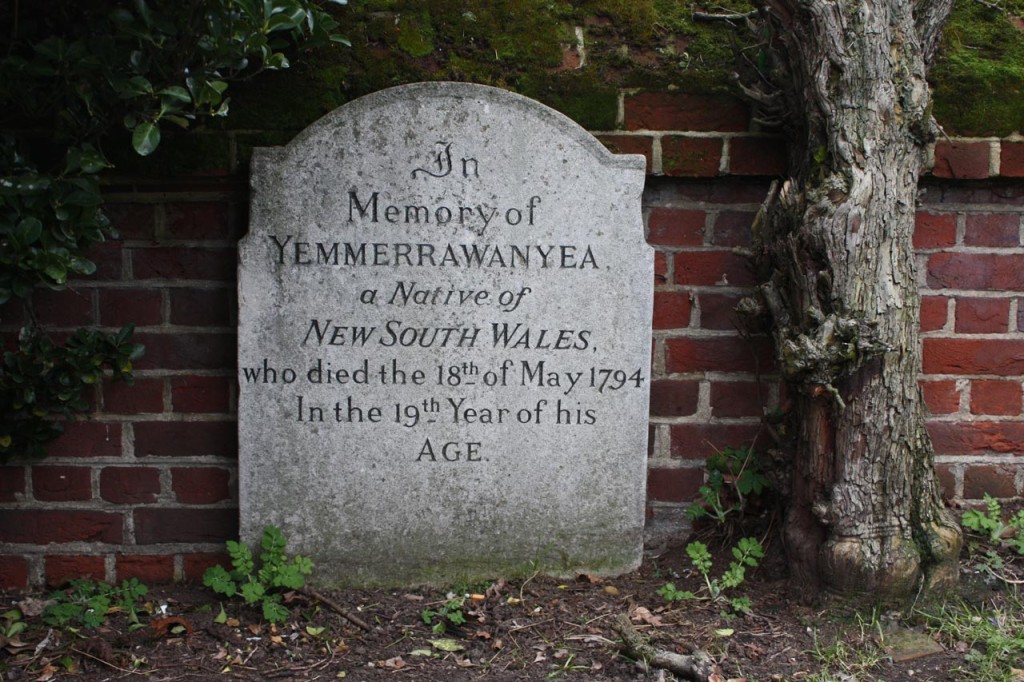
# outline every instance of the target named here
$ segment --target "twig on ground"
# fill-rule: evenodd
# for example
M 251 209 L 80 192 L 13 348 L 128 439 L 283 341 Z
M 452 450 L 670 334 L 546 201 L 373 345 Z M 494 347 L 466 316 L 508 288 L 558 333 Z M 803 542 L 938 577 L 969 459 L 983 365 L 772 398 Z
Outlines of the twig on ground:
M 612 625 L 613 629 L 623 640 L 625 650 L 632 657 L 642 661 L 651 667 L 663 669 L 696 682 L 711 682 L 715 679 L 722 679 L 717 667 L 710 655 L 698 649 L 692 655 L 683 655 L 655 648 L 639 634 L 625 614 L 619 614 Z
M 302 589 L 302 593 L 320 602 L 344 618 L 364 631 L 371 632 L 372 628 L 364 621 L 325 596 L 314 590 L 308 589 Z

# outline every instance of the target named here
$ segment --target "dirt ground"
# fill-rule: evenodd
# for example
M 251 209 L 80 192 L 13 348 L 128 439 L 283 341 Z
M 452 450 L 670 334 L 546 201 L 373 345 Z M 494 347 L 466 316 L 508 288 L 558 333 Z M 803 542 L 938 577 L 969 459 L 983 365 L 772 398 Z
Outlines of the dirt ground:
M 658 648 L 683 654 L 697 646 L 712 656 L 720 669 L 718 681 L 829 680 L 959 680 L 967 646 L 934 640 L 911 616 L 870 608 L 867 604 L 842 605 L 802 592 L 787 581 L 784 561 L 775 547 L 735 592 L 751 598 L 752 614 L 740 616 L 726 614 L 724 604 L 707 601 L 667 601 L 657 591 L 667 583 L 696 592 L 704 585 L 680 543 L 627 576 L 604 580 L 583 575 L 569 581 L 544 577 L 462 586 L 464 623 L 435 633 L 421 615 L 427 610 L 440 611 L 449 597 L 435 590 L 350 590 L 322 592 L 324 600 L 298 592 L 289 596 L 290 619 L 283 625 L 268 626 L 257 611 L 234 602 L 220 602 L 212 591 L 197 585 L 155 586 L 145 598 L 139 626 L 131 632 L 124 614 L 112 614 L 100 629 L 51 629 L 38 618 L 28 619 L 29 628 L 0 649 L 0 679 L 161 680 L 536 680 L 559 679 L 618 680 L 681 680 L 663 669 L 649 668 L 623 654 L 620 635 L 612 627 L 617 616 L 626 613 L 636 630 Z M 3 593 L 3 611 L 14 607 L 26 593 Z M 720 544 L 713 575 L 729 562 Z M 982 600 L 1000 600 L 998 590 L 976 597 Z M 339 614 L 346 610 L 359 624 Z

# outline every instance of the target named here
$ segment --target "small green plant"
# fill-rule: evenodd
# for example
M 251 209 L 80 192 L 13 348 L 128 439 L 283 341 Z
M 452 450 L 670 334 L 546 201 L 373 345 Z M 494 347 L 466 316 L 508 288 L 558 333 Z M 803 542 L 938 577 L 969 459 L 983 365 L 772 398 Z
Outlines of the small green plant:
M 964 513 L 962 519 L 962 524 L 964 528 L 976 534 L 984 536 L 990 544 L 997 546 L 1006 545 L 1019 554 L 1024 555 L 1024 510 L 1020 510 L 1004 522 L 1002 509 L 998 500 L 986 493 L 984 496 L 985 510 L 969 510 Z
M 285 552 L 287 542 L 279 528 L 268 526 L 264 531 L 261 540 L 260 566 L 258 571 L 251 551 L 244 543 L 233 541 L 226 542 L 227 550 L 231 558 L 233 570 L 229 571 L 222 566 L 213 566 L 205 572 L 203 582 L 217 593 L 230 598 L 239 595 L 247 605 L 261 605 L 263 617 L 273 623 L 280 623 L 287 619 L 288 611 L 282 604 L 282 589 L 301 589 L 305 583 L 305 577 L 312 572 L 312 562 L 308 557 L 300 556 L 288 558 Z
M 756 567 L 764 555 L 761 543 L 756 538 L 746 537 L 740 539 L 731 551 L 734 557 L 728 569 L 718 578 L 711 578 L 712 558 L 707 546 L 700 541 L 689 543 L 686 550 L 694 567 L 700 572 L 704 579 L 707 596 L 702 596 L 690 591 L 679 590 L 673 583 L 666 583 L 657 593 L 667 601 L 678 601 L 690 599 L 709 599 L 713 602 L 725 601 L 735 613 L 748 613 L 752 610 L 749 597 L 729 597 L 725 593 L 740 586 L 745 580 L 747 567 Z
M 431 626 L 432 632 L 436 634 L 444 634 L 450 626 L 458 627 L 466 623 L 466 617 L 462 610 L 466 600 L 465 596 L 449 594 L 437 609 L 424 609 L 420 615 L 424 623 Z
M 708 477 L 707 482 L 699 488 L 701 500 L 693 504 L 686 511 L 691 520 L 709 518 L 719 523 L 724 523 L 730 514 L 741 513 L 746 509 L 748 500 L 753 496 L 758 496 L 771 488 L 770 482 L 764 474 L 753 448 L 741 449 L 727 447 L 715 452 L 707 461 Z
M 26 630 L 27 625 L 23 619 L 23 613 L 18 609 L 12 609 L 0 615 L 0 646 L 6 645 L 9 641 L 13 640 L 20 634 Z
M 53 593 L 48 597 L 55 602 L 47 607 L 43 614 L 44 623 L 58 627 L 72 627 L 79 625 L 89 628 L 96 628 L 102 626 L 110 612 L 119 611 L 128 613 L 129 629 L 140 627 L 137 611 L 137 602 L 148 593 L 148 588 L 133 577 L 118 586 L 81 579 L 71 581 L 67 589 Z

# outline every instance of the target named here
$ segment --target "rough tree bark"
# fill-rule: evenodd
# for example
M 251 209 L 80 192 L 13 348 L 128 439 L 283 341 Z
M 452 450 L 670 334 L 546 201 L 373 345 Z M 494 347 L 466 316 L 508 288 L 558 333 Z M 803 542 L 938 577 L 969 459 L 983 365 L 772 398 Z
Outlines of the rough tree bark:
M 774 187 L 755 223 L 755 253 L 761 278 L 760 311 L 770 315 L 780 369 L 788 383 L 798 426 L 792 433 L 791 487 L 784 526 L 787 549 L 797 581 L 841 592 L 872 592 L 880 596 L 904 596 L 922 584 L 930 588 L 956 582 L 960 529 L 942 505 L 917 379 L 920 367 L 919 296 L 912 245 L 918 179 L 926 158 L 926 145 L 934 137 L 926 72 L 953 0 L 764 0 L 773 26 L 786 107 L 786 128 L 791 142 L 790 179 Z

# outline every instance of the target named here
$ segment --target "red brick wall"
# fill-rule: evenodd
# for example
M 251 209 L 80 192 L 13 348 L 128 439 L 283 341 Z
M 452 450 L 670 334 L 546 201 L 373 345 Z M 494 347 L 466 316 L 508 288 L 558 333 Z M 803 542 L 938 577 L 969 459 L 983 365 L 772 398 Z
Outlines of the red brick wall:
M 59 331 L 90 324 L 113 329 L 132 321 L 148 351 L 138 366 L 136 386 L 104 385 L 93 396 L 96 412 L 89 420 L 71 425 L 43 463 L 0 468 L 0 585 L 55 584 L 78 574 L 111 581 L 134 576 L 150 582 L 196 578 L 222 555 L 223 542 L 237 534 L 235 332 L 235 242 L 246 226 L 243 164 L 233 160 L 231 167 L 175 182 L 132 181 L 110 187 L 108 210 L 122 237 L 96 250 L 97 275 L 60 292 L 40 292 L 36 308 L 39 320 Z M 678 94 L 630 93 L 620 101 L 621 130 L 596 133 L 614 151 L 646 154 L 650 171 L 644 213 L 650 242 L 656 247 L 649 495 L 652 516 L 675 514 L 701 484 L 703 459 L 716 447 L 745 445 L 758 434 L 760 415 L 778 399 L 768 340 L 744 338 L 736 328 L 732 308 L 753 282 L 743 258 L 733 250 L 749 243 L 749 224 L 773 177 L 785 171 L 784 144 L 779 138 L 748 131 L 746 107 L 734 100 Z M 959 140 L 936 145 L 933 177 L 925 178 L 915 240 L 923 298 L 924 390 L 943 483 L 949 498 L 977 499 L 987 492 L 1003 498 L 1019 495 L 1024 482 L 1022 388 L 1024 372 L 1024 250 L 1020 242 L 1024 192 L 1024 143 L 1007 140 Z M 0 310 L 0 332 L 15 333 L 19 319 L 11 305 Z

